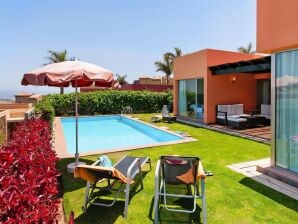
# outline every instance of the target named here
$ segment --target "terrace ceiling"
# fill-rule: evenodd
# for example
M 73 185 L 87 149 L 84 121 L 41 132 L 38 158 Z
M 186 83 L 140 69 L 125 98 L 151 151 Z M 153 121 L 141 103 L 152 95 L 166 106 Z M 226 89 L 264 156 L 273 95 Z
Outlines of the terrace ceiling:
M 214 66 L 210 66 L 209 68 L 211 71 L 213 76 L 214 75 L 232 74 L 235 73 L 255 73 L 253 74 L 262 73 L 266 73 L 271 72 L 271 56 L 268 56 L 260 58 L 246 61 L 240 61 L 232 63 L 228 63 Z

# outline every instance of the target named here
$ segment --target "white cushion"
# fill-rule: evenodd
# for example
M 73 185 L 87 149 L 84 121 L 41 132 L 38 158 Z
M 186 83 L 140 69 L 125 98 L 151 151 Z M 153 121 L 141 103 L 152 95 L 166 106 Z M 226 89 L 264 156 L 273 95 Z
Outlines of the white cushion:
M 261 115 L 268 116 L 272 115 L 271 114 L 271 105 L 261 104 Z
M 227 106 L 229 105 L 218 105 L 218 111 L 225 112 L 227 112 Z
M 241 122 L 245 122 L 248 121 L 244 118 L 236 118 L 228 117 L 228 121 L 232 121 Z
M 230 116 L 235 115 L 235 108 L 231 105 L 227 105 L 227 116 Z
M 264 115 L 266 119 L 271 119 L 271 116 L 265 115 Z
M 238 115 L 243 114 L 243 104 L 234 104 L 236 105 L 232 105 L 235 109 L 235 114 Z
M 232 116 L 228 116 L 228 118 L 240 118 L 239 115 L 230 115 Z
M 197 107 L 197 112 L 199 113 L 203 113 L 203 107 Z

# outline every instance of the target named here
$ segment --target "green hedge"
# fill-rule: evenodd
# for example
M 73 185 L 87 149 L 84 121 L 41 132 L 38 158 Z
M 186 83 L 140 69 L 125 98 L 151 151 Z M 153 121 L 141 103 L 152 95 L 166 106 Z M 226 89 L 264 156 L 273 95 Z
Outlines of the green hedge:
M 5 140 L 5 133 L 4 132 L 0 130 L 0 147 L 1 147 Z
M 132 107 L 134 113 L 149 113 L 161 111 L 163 105 L 170 105 L 171 109 L 173 100 L 172 91 L 162 92 L 161 93 L 146 91 L 126 91 L 108 90 L 103 91 L 99 91 L 83 93 L 79 93 L 79 114 L 82 115 L 107 114 L 119 114 L 126 105 Z M 74 115 L 75 105 L 75 93 L 69 94 L 51 94 L 46 97 L 42 102 L 49 111 L 48 106 L 53 107 L 55 115 L 59 116 L 63 116 Z
M 50 124 L 51 128 L 52 127 L 55 113 L 54 112 L 54 108 L 49 101 L 45 100 L 44 100 L 40 102 L 35 106 L 35 113 L 40 114 L 42 119 L 47 120 Z

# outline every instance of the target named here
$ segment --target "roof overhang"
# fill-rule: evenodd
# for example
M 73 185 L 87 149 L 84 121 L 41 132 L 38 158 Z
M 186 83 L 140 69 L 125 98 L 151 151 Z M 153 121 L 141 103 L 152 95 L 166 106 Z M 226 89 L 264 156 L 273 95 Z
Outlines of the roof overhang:
M 233 73 L 252 73 L 256 74 L 261 73 L 266 73 L 271 72 L 271 56 L 267 56 L 265 57 L 259 58 L 246 61 L 238 61 L 238 62 L 222 64 L 214 66 L 210 66 L 209 68 L 211 71 L 212 75 L 235 74 Z

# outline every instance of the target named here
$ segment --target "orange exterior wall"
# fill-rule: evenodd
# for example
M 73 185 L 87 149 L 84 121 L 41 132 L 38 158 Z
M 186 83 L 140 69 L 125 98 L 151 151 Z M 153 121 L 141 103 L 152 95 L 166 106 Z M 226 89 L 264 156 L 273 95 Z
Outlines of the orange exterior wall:
M 255 55 L 209 49 L 207 49 L 180 57 L 174 60 L 174 114 L 178 116 L 178 81 L 188 79 L 204 78 L 204 123 L 214 123 L 216 120 L 216 105 L 221 104 L 244 103 L 244 108 L 248 110 L 255 109 L 256 105 L 256 80 L 253 75 L 247 74 L 216 75 L 212 75 L 208 68 L 210 66 L 233 62 L 254 59 L 262 56 Z M 231 83 L 232 77 L 236 77 L 236 83 Z
M 298 0 L 257 0 L 257 52 L 272 53 L 289 49 L 298 48 Z

